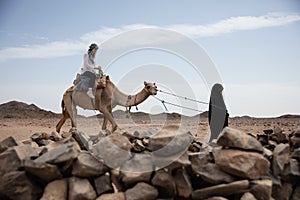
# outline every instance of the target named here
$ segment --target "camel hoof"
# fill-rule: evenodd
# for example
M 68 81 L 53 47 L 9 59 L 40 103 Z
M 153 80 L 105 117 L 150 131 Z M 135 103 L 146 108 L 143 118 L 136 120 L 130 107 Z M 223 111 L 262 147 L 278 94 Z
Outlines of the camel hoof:
M 117 126 L 115 126 L 113 127 L 111 132 L 113 133 L 118 130 L 122 130 Z

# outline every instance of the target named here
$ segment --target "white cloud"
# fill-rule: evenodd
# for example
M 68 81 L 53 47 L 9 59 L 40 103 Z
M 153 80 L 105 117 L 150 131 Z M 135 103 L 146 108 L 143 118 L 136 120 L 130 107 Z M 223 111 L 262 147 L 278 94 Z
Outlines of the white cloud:
M 145 28 L 160 28 L 173 30 L 193 38 L 217 36 L 235 31 L 246 30 L 251 30 L 269 27 L 280 26 L 300 21 L 300 14 L 288 15 L 273 13 L 268 13 L 270 14 L 259 16 L 246 16 L 232 17 L 215 23 L 204 25 L 182 24 L 177 24 L 165 26 L 158 26 L 143 24 L 137 24 L 125 25 L 118 28 L 104 27 L 99 30 L 82 35 L 77 41 L 59 41 L 47 43 L 43 45 L 34 45 L 23 47 L 9 47 L 5 48 L 0 51 L 0 63 L 10 59 L 25 58 L 45 58 L 60 57 L 79 54 L 84 50 L 89 43 L 94 42 L 102 43 L 104 41 L 110 38 L 127 31 Z M 157 42 L 166 42 L 166 36 L 155 38 Z M 143 42 L 147 45 L 147 41 L 135 41 L 138 42 Z

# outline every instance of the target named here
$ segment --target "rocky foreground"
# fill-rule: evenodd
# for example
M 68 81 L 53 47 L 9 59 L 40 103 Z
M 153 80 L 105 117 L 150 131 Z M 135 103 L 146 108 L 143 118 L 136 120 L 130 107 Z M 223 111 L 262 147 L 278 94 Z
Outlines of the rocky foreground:
M 251 200 L 260 199 L 277 199 L 300 199 L 300 130 L 294 130 L 288 136 L 278 127 L 271 130 L 265 130 L 263 134 L 254 136 L 232 128 L 225 128 L 220 135 L 216 143 L 211 145 L 206 144 L 193 137 L 189 132 L 171 133 L 163 133 L 153 136 L 150 132 L 118 133 L 101 132 L 96 135 L 89 136 L 76 130 L 71 130 L 60 135 L 54 132 L 50 134 L 44 133 L 34 133 L 29 140 L 17 141 L 11 136 L 0 142 L 0 199 L 19 199 L 26 200 L 36 199 L 51 200 L 75 199 L 82 200 L 86 199 L 109 200 L 200 199 L 220 200 L 233 199 Z

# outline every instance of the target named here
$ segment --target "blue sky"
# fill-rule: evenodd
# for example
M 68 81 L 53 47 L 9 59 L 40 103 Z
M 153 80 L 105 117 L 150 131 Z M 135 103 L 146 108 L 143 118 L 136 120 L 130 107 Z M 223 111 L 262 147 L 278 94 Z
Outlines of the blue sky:
M 115 1 L 85 1 L 1 0 L 0 5 L 0 103 L 16 100 L 35 104 L 45 109 L 60 112 L 60 99 L 65 89 L 70 86 L 82 62 L 82 56 L 91 42 L 104 43 L 114 37 L 125 32 L 147 27 L 151 27 L 175 31 L 191 39 L 201 46 L 213 62 L 221 77 L 224 85 L 224 95 L 227 107 L 232 116 L 243 115 L 260 116 L 277 116 L 288 113 L 300 114 L 299 100 L 300 96 L 300 58 L 300 3 L 295 0 L 251 0 L 239 1 L 235 0 L 215 1 L 176 1 L 172 0 L 156 1 Z M 205 101 L 209 100 L 209 88 L 203 86 L 204 81 L 193 76 L 189 66 L 172 56 L 150 51 L 145 51 L 141 54 L 133 53 L 115 63 L 114 70 L 107 70 L 113 80 L 121 90 L 130 93 L 136 92 L 141 87 L 144 80 L 155 81 L 162 84 L 162 79 L 169 76 L 158 72 L 142 72 L 143 66 L 153 63 L 164 65 L 178 73 L 184 74 L 179 67 L 186 66 L 185 72 L 191 76 L 185 75 L 184 79 L 190 86 L 193 92 L 192 97 Z M 139 108 L 144 111 L 164 111 L 162 106 L 154 100 L 149 100 Z M 135 81 L 128 83 L 128 79 L 122 77 L 126 71 L 116 70 L 121 67 L 127 69 L 127 72 L 139 73 Z M 98 52 L 97 63 L 104 68 L 101 57 L 105 48 Z M 166 88 L 175 81 L 170 78 L 170 82 L 165 82 L 161 87 Z M 185 95 L 189 95 L 185 88 L 175 92 Z M 172 107 L 168 107 L 170 112 L 184 112 Z M 206 110 L 205 104 L 197 109 Z M 140 66 L 132 70 L 131 66 Z M 156 65 L 152 69 L 158 69 Z M 178 99 L 168 99 L 174 101 Z

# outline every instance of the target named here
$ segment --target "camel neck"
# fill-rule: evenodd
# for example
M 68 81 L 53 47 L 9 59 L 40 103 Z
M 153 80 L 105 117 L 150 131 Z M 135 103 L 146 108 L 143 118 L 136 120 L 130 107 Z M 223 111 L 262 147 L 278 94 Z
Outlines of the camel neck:
M 120 105 L 126 107 L 134 106 L 138 105 L 148 98 L 149 97 L 149 93 L 143 88 L 141 91 L 134 95 L 131 95 L 125 94 L 120 91 L 116 88 L 113 95 L 114 97 L 113 99 L 116 105 Z

